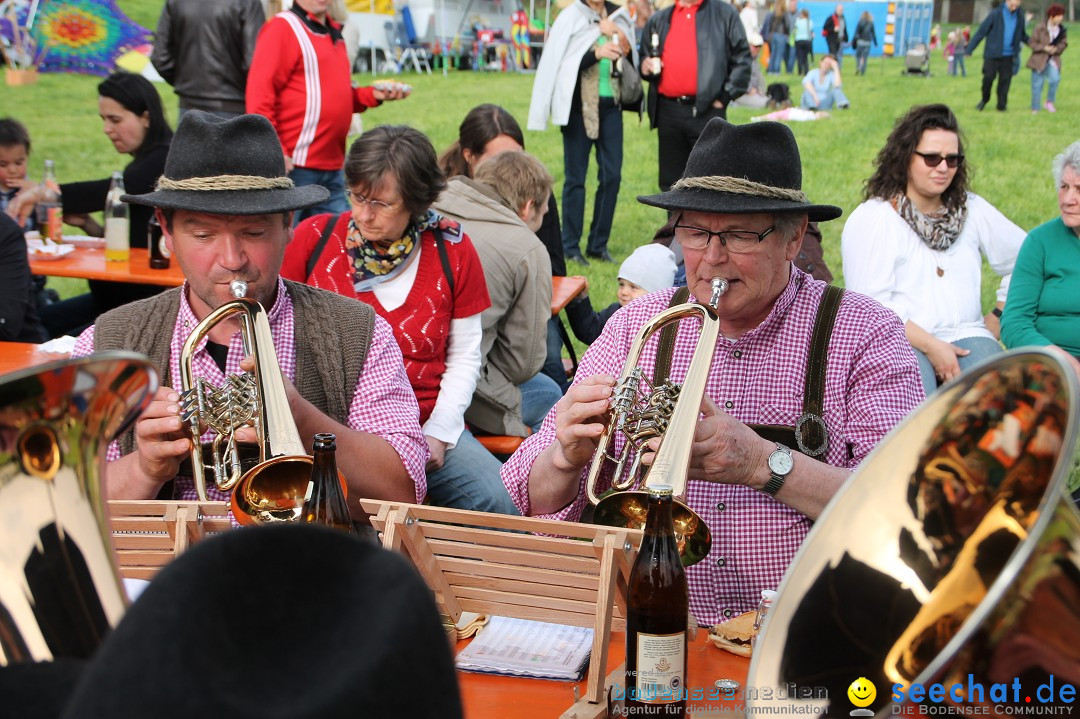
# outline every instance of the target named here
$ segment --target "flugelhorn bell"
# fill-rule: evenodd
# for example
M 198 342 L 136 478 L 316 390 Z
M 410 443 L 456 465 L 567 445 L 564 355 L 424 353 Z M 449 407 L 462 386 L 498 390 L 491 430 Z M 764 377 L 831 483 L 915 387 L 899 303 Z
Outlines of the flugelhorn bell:
M 659 313 L 643 326 L 631 346 L 622 375 L 615 386 L 609 422 L 600 438 L 586 482 L 588 499 L 594 505 L 593 522 L 610 526 L 640 528 L 644 526 L 648 503 L 646 491 L 631 489 L 639 484 L 644 487 L 662 484 L 672 485 L 676 498 L 685 496 L 689 461 L 695 428 L 719 330 L 719 320 L 714 310 L 720 298 L 728 290 L 728 281 L 719 277 L 712 280 L 710 306 L 691 301 L 671 307 Z M 668 324 L 697 316 L 703 321 L 695 351 L 684 382 L 680 385 L 667 380 L 655 384 L 637 365 L 642 349 L 651 336 Z M 711 547 L 711 533 L 704 520 L 678 498 L 673 509 L 676 536 L 683 565 L 689 566 L 706 557 Z M 650 466 L 644 469 L 644 480 L 638 481 L 642 470 L 641 457 L 645 443 L 660 436 L 661 443 Z M 602 496 L 597 496 L 597 484 L 604 467 L 610 468 L 611 477 L 610 490 Z M 621 451 L 614 455 L 610 450 L 612 437 L 617 435 L 624 439 Z
M 834 701 L 831 717 L 849 711 L 845 691 L 856 675 L 877 686 L 877 697 L 866 710 L 879 718 L 923 714 L 931 702 L 939 713 L 1011 715 L 1065 713 L 1053 706 L 1073 705 L 1075 698 L 1042 687 L 1080 685 L 1080 515 L 1070 493 L 1080 487 L 1080 384 L 1071 368 L 1055 353 L 1034 347 L 1003 353 L 980 364 L 938 390 L 882 440 L 837 493 L 816 522 L 789 566 L 754 652 L 747 683 L 759 690 L 746 704 L 755 713 L 812 713 L 789 698 L 782 709 L 773 706 L 777 687 L 800 689 L 787 695 Z M 929 688 L 939 684 L 946 689 L 938 699 Z M 915 685 L 926 688 L 926 694 L 916 697 Z
M 247 283 L 236 279 L 229 286 L 235 298 L 217 308 L 199 323 L 185 341 L 181 355 L 181 395 L 182 417 L 192 435 L 191 466 L 199 500 L 207 501 L 206 475 L 211 474 L 217 487 L 224 492 L 230 492 L 233 515 L 243 524 L 258 524 L 294 520 L 299 516 L 310 475 L 312 459 L 306 452 L 292 416 L 265 309 L 254 299 L 247 297 Z M 254 357 L 254 370 L 227 377 L 226 384 L 218 389 L 193 376 L 192 359 L 199 344 L 217 324 L 238 315 L 240 323 L 245 356 Z M 253 427 L 258 438 L 258 464 L 246 471 L 242 469 L 236 431 L 248 426 Z M 208 467 L 199 441 L 204 425 L 213 430 L 216 436 L 209 450 L 211 457 Z
M 0 666 L 65 658 L 89 658 L 108 630 L 120 620 L 128 603 L 120 579 L 107 527 L 102 476 L 106 448 L 111 440 L 140 413 L 158 387 L 157 372 L 146 358 L 130 352 L 104 352 L 87 357 L 47 364 L 0 377 Z

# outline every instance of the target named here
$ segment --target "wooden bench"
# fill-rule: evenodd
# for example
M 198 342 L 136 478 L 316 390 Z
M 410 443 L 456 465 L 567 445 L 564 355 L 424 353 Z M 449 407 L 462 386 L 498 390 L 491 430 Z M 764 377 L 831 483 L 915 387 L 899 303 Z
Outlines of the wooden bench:
M 108 501 L 109 525 L 121 575 L 127 578 L 152 579 L 160 569 L 186 550 L 193 543 L 209 535 L 230 530 L 232 526 L 225 502 L 169 501 L 156 500 L 134 501 Z
M 525 437 L 502 435 L 474 435 L 477 440 L 492 454 L 500 457 L 512 455 L 524 441 Z

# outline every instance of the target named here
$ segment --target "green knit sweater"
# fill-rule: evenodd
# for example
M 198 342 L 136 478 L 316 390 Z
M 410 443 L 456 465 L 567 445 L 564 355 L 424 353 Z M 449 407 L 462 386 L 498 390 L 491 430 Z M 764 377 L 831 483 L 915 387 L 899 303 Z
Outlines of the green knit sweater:
M 1080 357 L 1080 237 L 1058 217 L 1033 229 L 1024 241 L 1016 261 L 1001 322 L 1001 337 L 1006 347 L 1057 345 L 1074 356 Z

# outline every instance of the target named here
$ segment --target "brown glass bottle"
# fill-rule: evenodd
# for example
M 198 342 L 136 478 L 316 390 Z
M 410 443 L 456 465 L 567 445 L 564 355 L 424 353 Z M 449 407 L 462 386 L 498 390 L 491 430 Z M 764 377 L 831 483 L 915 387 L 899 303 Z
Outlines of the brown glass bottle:
M 336 435 L 329 433 L 322 433 L 314 435 L 313 452 L 314 456 L 310 481 L 300 517 L 301 522 L 324 524 L 350 532 L 354 531 L 346 500 L 340 484 L 336 463 Z
M 148 238 L 149 266 L 153 269 L 168 269 L 170 265 L 170 255 L 164 244 L 164 240 L 161 227 L 157 219 L 156 214 L 152 214 L 148 223 Z
M 684 717 L 686 713 L 686 636 L 688 620 L 688 590 L 684 570 L 679 557 L 672 516 L 673 494 L 669 485 L 649 486 L 648 510 L 642 543 L 630 576 L 627 603 L 626 660 L 626 716 Z

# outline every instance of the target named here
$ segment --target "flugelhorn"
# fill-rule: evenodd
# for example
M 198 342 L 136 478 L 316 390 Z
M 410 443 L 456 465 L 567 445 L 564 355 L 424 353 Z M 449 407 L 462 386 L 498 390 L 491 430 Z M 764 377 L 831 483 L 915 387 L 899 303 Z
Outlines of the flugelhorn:
M 649 320 L 640 330 L 631 347 L 621 376 L 615 386 L 608 424 L 600 438 L 585 484 L 589 501 L 596 505 L 592 520 L 600 525 L 643 528 L 648 504 L 646 491 L 633 490 L 634 486 L 671 485 L 677 498 L 685 496 L 691 448 L 719 329 L 715 307 L 728 288 L 728 281 L 719 277 L 712 280 L 710 306 L 691 301 L 668 308 Z M 667 379 L 656 383 L 637 365 L 642 350 L 649 338 L 667 325 L 698 316 L 702 323 L 694 354 L 682 385 Z M 677 500 L 674 510 L 675 529 L 682 562 L 687 567 L 705 558 L 711 546 L 711 535 L 706 523 L 681 500 Z M 639 481 L 642 469 L 641 459 L 646 443 L 658 436 L 662 440 L 652 463 L 644 472 L 644 479 Z M 597 494 L 599 477 L 605 466 L 611 468 L 610 490 L 602 497 Z M 621 450 L 616 455 L 609 448 L 615 435 L 625 438 Z
M 214 310 L 197 325 L 185 341 L 181 355 L 181 419 L 186 422 L 192 437 L 191 463 L 195 487 L 201 501 L 208 500 L 206 475 L 211 474 L 217 487 L 224 492 L 230 492 L 233 514 L 241 524 L 258 524 L 293 520 L 298 517 L 310 477 L 312 458 L 307 455 L 291 413 L 265 310 L 259 302 L 247 296 L 247 282 L 235 279 L 229 286 L 235 298 Z M 216 388 L 193 376 L 192 359 L 199 344 L 217 324 L 239 315 L 244 354 L 255 359 L 253 371 L 228 376 L 224 387 Z M 236 435 L 239 429 L 252 426 L 258 438 L 258 464 L 244 471 Z M 215 438 L 207 450 L 210 456 L 209 463 L 203 458 L 204 450 L 199 441 L 204 425 L 215 432 Z
M 127 606 L 107 527 L 102 476 L 107 445 L 147 404 L 158 386 L 157 372 L 146 358 L 130 352 L 104 352 L 88 357 L 57 362 L 0 377 L 0 666 L 65 658 L 89 658 L 109 629 L 119 621 Z

